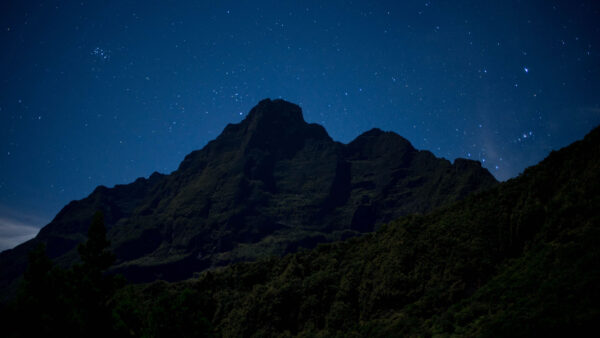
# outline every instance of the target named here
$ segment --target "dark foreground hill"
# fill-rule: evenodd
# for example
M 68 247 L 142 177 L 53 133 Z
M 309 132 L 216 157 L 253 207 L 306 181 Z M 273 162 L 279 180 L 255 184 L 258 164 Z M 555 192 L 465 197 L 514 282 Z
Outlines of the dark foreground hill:
M 196 279 L 172 284 L 159 282 L 125 288 L 115 299 L 126 324 L 134 333 L 161 332 L 156 328 L 166 328 L 172 332 L 183 332 L 204 316 L 211 321 L 218 334 L 226 337 L 323 336 L 468 336 L 499 337 L 584 336 L 595 331 L 600 315 L 600 128 L 596 128 L 582 140 L 551 154 L 539 164 L 528 169 L 520 176 L 455 204 L 422 216 L 409 216 L 390 223 L 375 233 L 337 243 L 323 244 L 312 250 L 252 263 L 241 263 L 204 273 Z
M 111 271 L 121 273 L 134 282 L 162 279 L 174 281 L 191 277 L 194 272 L 239 261 L 253 260 L 270 255 L 282 255 L 302 247 L 311 248 L 318 243 L 339 240 L 374 230 L 382 224 L 407 214 L 422 213 L 463 198 L 470 193 L 487 189 L 498 183 L 478 162 L 458 159 L 454 163 L 434 157 L 430 152 L 417 150 L 405 139 L 394 133 L 374 129 L 361 135 L 349 144 L 334 142 L 320 125 L 305 123 L 299 106 L 284 101 L 267 99 L 260 102 L 241 123 L 228 125 L 221 134 L 202 149 L 189 154 L 171 175 L 153 174 L 148 179 L 140 178 L 133 183 L 112 188 L 99 187 L 87 198 L 69 204 L 33 239 L 13 249 L 0 253 L 0 288 L 5 296 L 15 289 L 15 281 L 25 270 L 27 253 L 39 243 L 45 243 L 49 257 L 63 266 L 69 266 L 78 260 L 76 246 L 84 240 L 93 214 L 99 209 L 104 213 L 109 239 L 117 259 Z

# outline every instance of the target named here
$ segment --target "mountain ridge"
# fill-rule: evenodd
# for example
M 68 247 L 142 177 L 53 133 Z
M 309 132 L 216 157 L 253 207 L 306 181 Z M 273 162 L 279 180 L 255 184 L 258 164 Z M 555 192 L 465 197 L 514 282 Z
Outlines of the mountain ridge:
M 118 260 L 112 271 L 120 272 L 133 281 L 148 281 L 160 278 L 170 280 L 188 278 L 193 272 L 242 260 L 252 260 L 265 255 L 281 255 L 301 247 L 312 247 L 318 243 L 337 240 L 371 231 L 386 222 L 405 214 L 426 212 L 434 208 L 463 198 L 470 193 L 494 186 L 498 181 L 476 161 L 438 159 L 431 152 L 416 150 L 409 141 L 394 133 L 373 129 L 362 134 L 347 145 L 333 141 L 321 125 L 304 122 L 300 106 L 285 101 L 265 99 L 252 109 L 241 122 L 227 125 L 221 134 L 202 148 L 187 155 L 175 171 L 167 175 L 155 173 L 148 178 L 139 178 L 132 183 L 111 188 L 99 186 L 85 199 L 71 202 L 32 240 L 0 254 L 0 286 L 7 288 L 24 269 L 26 253 L 37 242 L 45 242 L 50 257 L 66 267 L 77 260 L 76 245 L 84 240 L 87 227 L 95 210 L 103 210 L 110 240 Z
M 253 262 L 239 263 L 204 272 L 195 278 L 174 283 L 157 282 L 132 286 L 118 293 L 114 300 L 123 304 L 144 304 L 141 314 L 125 326 L 137 332 L 150 326 L 144 319 L 169 305 L 173 310 L 172 318 L 185 315 L 185 311 L 178 310 L 176 301 L 160 301 L 166 299 L 184 299 L 194 312 L 206 317 L 213 326 L 217 336 L 290 337 L 404 337 L 409 336 L 476 337 L 586 336 L 594 330 L 600 317 L 600 183 L 600 127 L 596 127 L 583 139 L 550 154 L 538 164 L 528 168 L 517 177 L 426 214 L 404 216 L 385 225 L 376 232 L 338 242 L 322 244 L 313 249 Z M 191 327 L 164 320 L 165 325 L 185 330 Z M 121 318 L 127 318 L 128 312 L 122 312 Z

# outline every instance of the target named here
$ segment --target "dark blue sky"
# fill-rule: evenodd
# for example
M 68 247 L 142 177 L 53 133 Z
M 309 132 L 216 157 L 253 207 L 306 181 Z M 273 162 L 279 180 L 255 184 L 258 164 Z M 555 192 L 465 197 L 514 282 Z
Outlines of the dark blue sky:
M 600 121 L 600 1 L 295 1 L 121 1 L 3 1 L 0 8 L 0 249 L 25 238 L 45 224 L 70 200 L 83 198 L 99 185 L 125 184 L 156 171 L 167 173 L 174 171 L 185 155 L 216 137 L 227 123 L 239 122 L 260 99 L 280 97 L 301 105 L 306 121 L 323 124 L 333 138 L 346 143 L 372 127 L 395 131 L 410 140 L 415 146 L 451 160 L 459 156 L 479 160 L 500 180 L 510 179 L 545 157 L 548 153 L 581 138 Z

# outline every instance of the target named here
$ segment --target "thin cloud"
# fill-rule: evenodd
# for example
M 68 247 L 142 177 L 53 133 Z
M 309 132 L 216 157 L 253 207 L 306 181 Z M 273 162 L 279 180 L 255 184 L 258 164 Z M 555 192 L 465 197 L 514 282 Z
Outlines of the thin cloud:
M 28 224 L 16 220 L 8 218 L 0 217 L 0 252 L 9 249 L 13 248 L 18 245 L 36 236 L 40 229 L 41 228 Z
M 0 204 L 0 219 L 7 219 L 12 220 L 17 223 L 29 225 L 36 226 L 40 228 L 50 222 L 51 218 L 45 215 L 40 215 L 32 210 L 30 209 L 21 209 L 13 207 L 6 205 Z

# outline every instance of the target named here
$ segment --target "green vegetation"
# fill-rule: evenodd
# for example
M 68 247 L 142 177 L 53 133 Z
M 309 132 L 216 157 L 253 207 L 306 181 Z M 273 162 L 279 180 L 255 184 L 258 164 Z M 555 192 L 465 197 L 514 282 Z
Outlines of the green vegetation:
M 103 275 L 104 271 L 113 263 L 114 257 L 107 250 L 109 244 L 106 238 L 102 214 L 98 212 L 94 216 L 88 232 L 88 240 L 79 246 L 81 263 L 68 270 L 55 266 L 47 256 L 45 245 L 39 244 L 29 255 L 29 263 L 18 292 L 17 298 L 5 308 L 8 328 L 8 336 L 21 337 L 32 337 L 50 334 L 58 336 L 105 336 L 110 332 L 111 312 L 109 301 L 118 287 L 123 285 L 117 277 Z
M 146 295 L 152 297 L 153 304 L 130 303 L 127 297 L 115 297 L 116 291 L 125 285 L 123 277 L 106 274 L 107 270 L 114 261 L 114 255 L 110 252 L 102 213 L 98 212 L 94 216 L 88 231 L 87 241 L 79 245 L 78 250 L 82 262 L 69 269 L 63 269 L 54 265 L 47 255 L 45 246 L 41 243 L 29 253 L 29 262 L 18 292 L 16 299 L 1 308 L 1 317 L 6 321 L 3 326 L 5 337 L 40 337 L 44 336 L 69 337 L 128 337 L 132 336 L 149 337 L 189 337 L 210 336 L 212 331 L 211 323 L 198 312 L 198 300 L 203 298 L 194 290 L 184 290 L 176 293 L 159 291 Z M 138 317 L 142 310 L 147 317 Z
M 520 177 L 458 203 L 427 215 L 405 217 L 389 224 L 375 233 L 337 243 L 319 245 L 316 249 L 253 263 L 243 263 L 203 273 L 199 278 L 173 284 L 155 283 L 143 286 L 131 286 L 121 291 L 116 298 L 135 303 L 145 302 L 160 303 L 150 294 L 194 292 L 196 306 L 210 318 L 218 333 L 225 337 L 306 336 L 506 336 L 573 335 L 590 329 L 600 317 L 600 218 L 600 129 L 596 129 L 583 140 L 552 154 L 538 166 L 530 168 Z
M 279 257 L 264 258 L 252 263 L 239 263 L 202 272 L 195 278 L 174 283 L 159 281 L 124 286 L 119 278 L 104 273 L 112 261 L 101 215 L 95 216 L 89 229 L 87 242 L 78 248 L 82 262 L 67 270 L 58 268 L 45 256 L 43 247 L 37 247 L 29 254 L 29 263 L 16 301 L 1 309 L 9 337 L 36 336 L 49 333 L 64 336 L 194 337 L 201 336 L 246 337 L 296 336 L 300 337 L 487 336 L 577 336 L 593 331 L 600 316 L 600 162 L 600 128 L 596 128 L 582 140 L 552 154 L 539 164 L 528 169 L 519 177 L 427 214 L 406 216 L 383 226 L 376 232 Z

